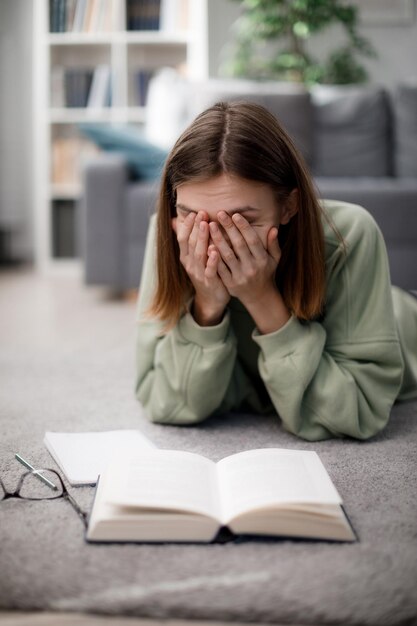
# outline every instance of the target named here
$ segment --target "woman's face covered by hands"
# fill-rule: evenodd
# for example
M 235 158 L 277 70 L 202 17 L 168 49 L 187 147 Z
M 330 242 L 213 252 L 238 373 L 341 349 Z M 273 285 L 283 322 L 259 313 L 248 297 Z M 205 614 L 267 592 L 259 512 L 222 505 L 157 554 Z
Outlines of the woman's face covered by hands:
M 276 299 L 275 273 L 281 256 L 278 234 L 280 224 L 286 224 L 297 211 L 297 191 L 292 192 L 284 205 L 279 207 L 274 190 L 267 185 L 223 173 L 218 177 L 204 181 L 196 181 L 183 184 L 177 188 L 177 216 L 172 219 L 172 225 L 178 240 L 181 262 L 195 289 L 194 307 L 196 320 L 217 324 L 231 296 L 238 298 L 245 306 L 250 307 L 253 303 L 273 294 Z
M 204 181 L 185 183 L 177 188 L 177 216 L 173 221 L 173 227 L 177 232 L 177 227 L 183 224 L 189 214 L 193 213 L 209 223 L 216 223 L 229 241 L 234 229 L 238 224 L 233 222 L 232 216 L 240 215 L 253 229 L 266 249 L 268 234 L 272 227 L 279 227 L 279 223 L 286 223 L 292 216 L 286 208 L 278 206 L 276 197 L 272 189 L 267 185 L 226 174 L 222 174 L 215 178 Z

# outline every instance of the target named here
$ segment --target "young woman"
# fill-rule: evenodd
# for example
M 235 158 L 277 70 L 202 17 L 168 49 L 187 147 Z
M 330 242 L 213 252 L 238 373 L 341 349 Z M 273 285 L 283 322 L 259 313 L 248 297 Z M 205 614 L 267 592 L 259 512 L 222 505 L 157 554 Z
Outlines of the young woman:
M 345 435 L 365 440 L 386 426 L 395 399 L 417 396 L 417 299 L 399 289 L 391 290 L 387 257 L 382 235 L 371 216 L 359 206 L 338 202 L 319 202 L 303 160 L 276 119 L 262 107 L 251 103 L 217 104 L 200 115 L 180 137 L 168 157 L 163 174 L 156 219 L 151 219 L 138 305 L 137 374 L 136 392 L 151 421 L 183 425 L 200 422 L 213 414 L 234 410 L 277 413 L 286 430 L 311 441 Z

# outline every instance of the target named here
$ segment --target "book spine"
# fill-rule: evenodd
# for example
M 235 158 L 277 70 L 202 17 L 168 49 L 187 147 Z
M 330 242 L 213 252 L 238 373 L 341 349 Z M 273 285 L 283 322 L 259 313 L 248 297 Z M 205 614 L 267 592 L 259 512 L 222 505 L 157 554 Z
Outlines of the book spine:
M 79 33 L 77 32 L 82 32 L 84 20 L 86 5 L 86 0 L 77 0 L 73 26 L 73 31 Z
M 94 69 L 91 87 L 89 91 L 87 106 L 89 108 L 101 108 L 109 106 L 109 94 L 110 72 L 110 67 L 107 65 L 99 65 Z
M 176 32 L 178 25 L 178 9 L 177 0 L 160 0 L 159 11 L 159 26 L 160 30 L 167 32 Z
M 139 106 L 146 106 L 150 79 L 154 73 L 153 70 L 139 70 L 136 74 L 136 84 L 137 98 L 137 102 Z
M 73 29 L 74 20 L 76 7 L 76 0 L 67 0 L 66 13 L 66 31 L 70 33 Z
M 83 23 L 83 29 L 82 27 L 83 32 L 88 32 L 90 31 L 90 27 L 92 14 L 93 4 L 93 0 L 87 0 Z
M 66 0 L 60 0 L 59 4 L 58 17 L 58 32 L 62 33 L 66 31 Z
M 161 4 L 160 0 L 128 0 L 126 11 L 127 30 L 132 30 L 136 31 L 141 30 L 159 30 L 161 22 Z
M 86 108 L 93 78 L 93 71 L 88 69 L 78 68 L 65 69 L 64 86 L 65 84 L 65 105 L 69 108 Z
M 111 29 L 110 23 L 110 19 L 112 7 L 111 4 L 111 0 L 100 0 L 99 5 L 97 12 L 97 18 L 95 28 L 96 32 L 103 32 Z
M 159 30 L 160 28 L 161 5 L 161 0 L 153 0 L 153 20 L 152 22 L 153 26 L 153 30 Z
M 49 28 L 51 33 L 55 33 L 59 32 L 59 22 L 60 4 L 60 0 L 50 0 L 49 5 Z

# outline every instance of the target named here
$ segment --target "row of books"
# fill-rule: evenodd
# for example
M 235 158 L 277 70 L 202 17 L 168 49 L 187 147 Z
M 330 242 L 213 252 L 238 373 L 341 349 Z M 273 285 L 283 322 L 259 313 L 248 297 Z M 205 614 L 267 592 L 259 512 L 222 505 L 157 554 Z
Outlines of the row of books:
M 49 0 L 49 28 L 51 33 L 85 33 L 108 32 L 114 28 L 113 19 L 113 0 Z M 128 31 L 149 30 L 157 30 L 170 31 L 185 30 L 187 26 L 188 2 L 193 0 L 126 0 L 126 27 Z
M 109 65 L 99 65 L 93 69 L 79 68 L 68 68 L 56 65 L 51 72 L 51 108 L 82 108 L 97 109 L 111 106 L 111 71 Z M 133 72 L 132 77 L 133 83 L 132 95 L 135 106 L 146 106 L 150 80 L 154 74 L 154 69 L 141 69 Z
M 51 73 L 51 104 L 52 108 L 101 108 L 110 106 L 111 102 L 111 73 L 110 66 L 106 65 L 99 65 L 94 68 L 70 68 L 59 66 L 53 67 Z
M 80 32 L 104 32 L 112 30 L 112 20 L 113 0 L 49 0 L 49 10 L 50 32 L 54 33 L 69 32 L 79 33 Z
M 166 32 L 171 32 L 186 31 L 188 26 L 189 3 L 195 0 L 126 0 L 126 28 L 131 31 L 146 30 L 160 30 Z

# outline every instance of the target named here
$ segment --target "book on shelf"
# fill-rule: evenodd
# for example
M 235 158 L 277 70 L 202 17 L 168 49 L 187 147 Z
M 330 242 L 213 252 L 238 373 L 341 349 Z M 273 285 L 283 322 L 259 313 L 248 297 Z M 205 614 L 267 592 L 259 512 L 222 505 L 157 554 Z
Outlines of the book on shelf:
M 85 18 L 85 14 L 87 10 L 87 0 L 77 0 L 75 9 L 73 22 L 71 28 L 72 32 L 82 32 L 83 30 L 84 22 Z
M 66 107 L 71 108 L 83 108 L 87 106 L 89 94 L 93 79 L 94 70 L 85 68 L 77 68 L 66 68 L 64 74 L 65 98 Z
M 228 456 L 216 463 L 196 453 L 168 450 L 142 450 L 140 454 L 113 459 L 100 476 L 86 534 L 87 542 L 166 542 L 212 542 L 222 536 L 252 535 L 292 537 L 344 541 L 355 541 L 356 537 L 344 511 L 341 498 L 318 455 L 312 451 L 267 448 L 242 452 Z
M 111 104 L 111 73 L 110 66 L 105 64 L 101 64 L 94 69 L 92 81 L 88 96 L 87 103 L 87 108 L 98 108 L 109 107 Z
M 52 108 L 102 108 L 111 106 L 111 70 L 109 65 L 105 64 L 99 64 L 94 68 L 90 68 L 54 66 L 51 70 L 51 95 L 50 102 Z
M 134 74 L 135 83 L 136 91 L 136 103 L 140 106 L 146 106 L 149 86 L 149 82 L 155 73 L 155 70 L 151 69 L 143 69 L 137 70 Z
M 76 9 L 77 7 L 77 0 L 66 0 L 66 7 L 65 11 L 66 15 L 66 18 L 64 26 L 64 31 L 67 32 L 71 32 L 74 21 Z
M 127 0 L 126 9 L 126 14 L 127 30 L 131 31 L 148 30 L 160 30 L 161 4 L 161 0 Z
M 91 33 L 109 31 L 112 27 L 112 4 L 113 0 L 49 0 L 49 28 L 51 33 L 61 33 L 65 32 L 82 33 Z

